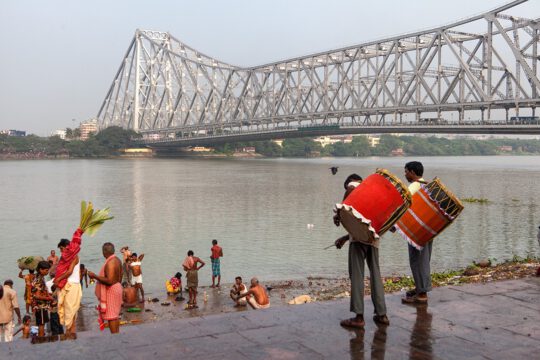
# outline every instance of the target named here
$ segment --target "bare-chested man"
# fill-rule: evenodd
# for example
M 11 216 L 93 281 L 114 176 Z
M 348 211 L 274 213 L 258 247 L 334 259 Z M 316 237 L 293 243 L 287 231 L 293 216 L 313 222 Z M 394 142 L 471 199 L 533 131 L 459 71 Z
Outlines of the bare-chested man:
M 123 293 L 121 284 L 122 276 L 122 263 L 120 259 L 115 256 L 115 249 L 113 243 L 105 243 L 102 248 L 102 253 L 106 260 L 98 275 L 89 271 L 88 274 L 91 279 L 97 280 L 96 289 L 96 294 L 99 304 L 98 308 L 99 314 L 101 320 L 108 321 L 109 327 L 111 333 L 119 333 L 120 319 L 120 312 L 122 304 L 122 297 Z
M 138 291 L 136 287 L 130 286 L 128 286 L 123 288 L 123 306 L 128 308 L 136 306 L 139 301 L 138 296 Z
M 139 255 L 138 257 L 136 253 L 132 253 L 131 257 L 131 261 L 129 265 L 131 270 L 131 285 L 135 287 L 136 290 L 140 291 L 141 297 L 140 303 L 144 303 L 144 293 L 142 275 L 142 271 L 141 267 L 143 258 L 144 258 L 144 254 Z
M 189 294 L 188 309 L 198 308 L 196 299 L 197 295 L 198 279 L 198 270 L 204 266 L 206 263 L 199 258 L 195 256 L 193 251 L 189 250 L 185 259 L 183 263 L 183 267 L 186 272 L 187 285 Z M 202 264 L 199 267 L 198 264 Z
M 53 277 L 56 272 L 56 268 L 58 264 L 59 260 L 59 257 L 56 255 L 55 250 L 51 250 L 50 252 L 50 256 L 47 257 L 47 261 L 51 264 L 51 268 L 49 272 Z
M 245 297 L 250 305 L 253 309 L 265 309 L 270 307 L 270 301 L 267 293 L 264 287 L 260 286 L 258 279 L 255 277 L 251 279 L 251 285 L 249 291 L 243 294 L 241 294 L 236 298 L 239 300 Z

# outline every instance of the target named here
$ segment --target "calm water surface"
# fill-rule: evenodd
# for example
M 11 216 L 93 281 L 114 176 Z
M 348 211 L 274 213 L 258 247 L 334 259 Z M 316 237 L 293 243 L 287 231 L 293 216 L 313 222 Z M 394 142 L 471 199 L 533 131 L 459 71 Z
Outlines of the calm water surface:
M 147 254 L 143 263 L 144 285 L 148 292 L 162 292 L 164 280 L 178 271 L 188 249 L 209 262 L 211 240 L 216 237 L 224 249 L 222 271 L 225 282 L 232 282 L 235 276 L 250 277 L 256 275 L 263 279 L 286 279 L 317 275 L 329 276 L 346 275 L 347 250 L 321 250 L 343 234 L 343 229 L 333 226 L 332 205 L 342 197 L 344 178 L 353 171 L 365 177 L 379 167 L 386 168 L 403 178 L 403 164 L 410 158 L 346 158 L 339 159 L 192 160 L 186 159 L 19 161 L 0 161 L 0 240 L 0 280 L 17 277 L 16 259 L 28 255 L 47 255 L 61 237 L 69 237 L 78 225 L 81 199 L 92 200 L 98 208 L 110 206 L 115 219 L 104 225 L 95 237 L 84 237 L 81 258 L 90 270 L 97 272 L 103 261 L 100 250 L 102 242 L 111 241 L 118 247 L 128 245 L 137 252 Z M 540 157 L 431 157 L 414 159 L 424 162 L 426 180 L 437 176 L 460 197 L 488 198 L 490 204 L 468 204 L 458 220 L 435 240 L 432 264 L 436 270 L 457 268 L 483 257 L 505 259 L 517 255 L 540 255 L 535 235 L 540 221 Z M 408 273 L 407 243 L 397 235 L 388 233 L 381 241 L 380 262 L 384 274 Z M 202 285 L 210 283 L 210 265 L 200 271 Z M 332 177 L 328 166 L 339 166 L 339 173 Z M 22 283 L 17 282 L 17 291 L 22 292 Z M 91 299 L 90 291 L 85 291 L 85 299 Z M 307 224 L 315 224 L 312 230 L 307 229 Z

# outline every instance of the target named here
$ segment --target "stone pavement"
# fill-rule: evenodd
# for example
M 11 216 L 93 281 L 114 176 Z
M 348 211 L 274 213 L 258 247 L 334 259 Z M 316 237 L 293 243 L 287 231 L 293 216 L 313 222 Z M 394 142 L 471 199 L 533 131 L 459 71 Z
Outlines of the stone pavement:
M 347 300 L 343 300 L 272 308 L 267 310 L 220 314 L 198 318 L 182 319 L 123 327 L 120 335 L 112 336 L 107 332 L 82 332 L 77 341 L 66 341 L 32 346 L 29 341 L 17 340 L 10 344 L 0 344 L 0 360 L 52 359 L 171 359 L 190 358 L 213 359 L 445 359 L 532 359 L 540 355 L 540 278 L 496 282 L 485 285 L 467 285 L 433 289 L 429 306 L 414 307 L 400 304 L 400 295 L 386 296 L 391 326 L 378 328 L 367 315 L 365 330 L 348 330 L 339 326 L 339 320 L 350 316 Z M 366 314 L 370 314 L 373 308 L 368 296 L 366 301 Z

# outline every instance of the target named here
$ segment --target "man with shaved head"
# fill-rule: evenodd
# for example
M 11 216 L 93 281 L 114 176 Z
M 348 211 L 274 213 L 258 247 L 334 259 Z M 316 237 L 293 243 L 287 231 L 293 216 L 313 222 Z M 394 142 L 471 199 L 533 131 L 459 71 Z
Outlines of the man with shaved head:
M 251 283 L 250 290 L 243 294 L 239 295 L 237 299 L 240 299 L 246 297 L 248 302 L 253 309 L 265 309 L 270 307 L 270 301 L 267 293 L 265 288 L 260 285 L 258 279 L 255 277 L 251 279 Z
M 108 242 L 102 246 L 102 251 L 103 255 L 106 260 L 98 275 L 92 272 L 88 272 L 89 278 L 97 280 L 96 289 L 95 293 L 99 303 L 98 307 L 99 315 L 100 328 L 104 330 L 104 321 L 108 321 L 110 333 L 119 333 L 120 318 L 120 314 L 123 298 L 123 290 L 121 285 L 122 275 L 122 264 L 119 258 L 115 256 L 115 249 L 113 244 Z

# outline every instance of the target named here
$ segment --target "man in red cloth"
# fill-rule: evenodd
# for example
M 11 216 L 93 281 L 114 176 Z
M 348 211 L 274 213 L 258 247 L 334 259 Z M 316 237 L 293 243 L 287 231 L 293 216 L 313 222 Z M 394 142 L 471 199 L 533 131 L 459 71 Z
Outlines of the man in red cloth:
M 108 321 L 109 327 L 111 333 L 119 333 L 120 319 L 120 312 L 123 300 L 123 289 L 121 285 L 122 275 L 122 263 L 119 258 L 115 256 L 115 248 L 113 244 L 108 242 L 102 246 L 102 251 L 103 255 L 106 260 L 98 275 L 89 271 L 88 276 L 92 279 L 97 280 L 95 293 L 99 303 L 98 307 L 99 315 L 100 329 L 104 330 L 104 325 L 103 321 Z
M 76 339 L 76 320 L 82 297 L 82 291 L 80 281 L 80 263 L 78 255 L 80 251 L 83 231 L 79 227 L 73 235 L 72 240 L 63 239 L 59 242 L 58 247 L 61 252 L 61 257 L 57 264 L 54 280 L 54 284 L 59 289 L 58 298 L 58 313 L 60 322 L 66 329 L 66 338 Z

